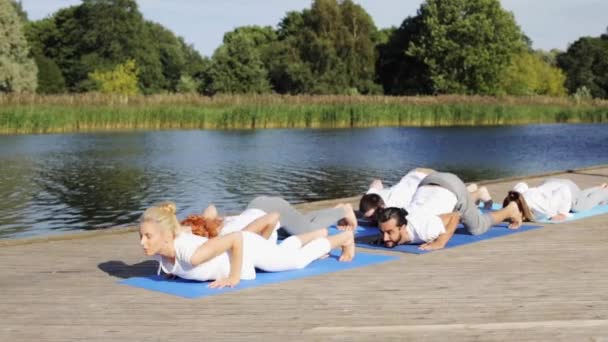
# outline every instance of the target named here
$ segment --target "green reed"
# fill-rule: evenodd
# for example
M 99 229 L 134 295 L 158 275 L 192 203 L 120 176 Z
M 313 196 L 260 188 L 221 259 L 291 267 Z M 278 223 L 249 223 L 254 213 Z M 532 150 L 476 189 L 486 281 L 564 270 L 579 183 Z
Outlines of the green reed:
M 0 133 L 46 133 L 109 130 L 162 129 L 249 129 L 272 128 L 334 128 L 396 126 L 443 126 L 502 125 L 544 123 L 559 123 L 608 122 L 608 103 L 600 101 L 578 104 L 567 99 L 470 97 L 462 96 L 427 97 L 407 97 L 283 96 L 275 95 L 253 96 L 224 96 L 211 98 L 193 95 L 161 95 L 150 97 L 123 98 L 88 94 L 84 95 L 42 96 L 0 96 Z

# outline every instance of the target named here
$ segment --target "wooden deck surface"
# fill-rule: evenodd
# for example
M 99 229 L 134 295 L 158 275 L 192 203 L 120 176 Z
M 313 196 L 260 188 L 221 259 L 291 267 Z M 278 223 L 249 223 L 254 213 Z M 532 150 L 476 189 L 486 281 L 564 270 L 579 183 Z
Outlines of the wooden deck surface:
M 382 264 L 197 299 L 185 299 L 118 284 L 121 278 L 155 273 L 155 264 L 142 256 L 136 232 L 88 235 L 83 238 L 54 239 L 24 243 L 14 241 L 0 245 L 0 341 L 178 341 L 277 340 L 362 341 L 366 340 L 485 341 L 563 340 L 568 341 L 608 341 L 608 215 L 563 224 L 547 225 L 541 229 L 423 255 L 399 254 L 399 260 Z M 608 181 L 608 167 L 562 174 L 584 187 Z M 490 191 L 498 200 L 515 182 L 510 180 L 489 184 Z M 359 249 L 360 252 L 377 253 L 381 252 Z M 303 206 L 310 209 L 318 204 Z

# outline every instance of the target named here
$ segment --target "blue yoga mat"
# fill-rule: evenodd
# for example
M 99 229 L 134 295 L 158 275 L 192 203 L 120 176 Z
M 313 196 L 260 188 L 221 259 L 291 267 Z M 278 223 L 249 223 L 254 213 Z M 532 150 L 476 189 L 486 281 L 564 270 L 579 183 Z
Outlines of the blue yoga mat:
M 309 277 L 327 273 L 357 268 L 394 260 L 398 257 L 363 253 L 357 253 L 352 262 L 339 262 L 337 258 L 340 252 L 332 251 L 331 256 L 327 258 L 315 261 L 303 269 L 299 270 L 272 273 L 258 272 L 255 280 L 243 280 L 234 288 L 214 289 L 208 288 L 208 282 L 202 282 L 185 280 L 181 279 L 169 280 L 161 276 L 138 277 L 121 280 L 119 283 L 182 297 L 187 298 L 197 298 L 237 291 L 244 289 Z
M 444 248 L 445 249 L 473 243 L 480 241 L 523 232 L 535 229 L 541 228 L 541 226 L 523 225 L 518 229 L 514 230 L 508 228 L 506 223 L 493 226 L 489 231 L 483 234 L 475 236 L 469 234 L 467 230 L 461 225 L 456 231 L 452 238 L 448 242 Z M 388 248 L 381 245 L 372 244 L 376 237 L 372 236 L 365 237 L 357 238 L 357 245 L 364 248 L 385 250 L 386 251 L 395 251 L 416 254 L 425 254 L 433 251 L 428 251 L 420 250 L 418 245 L 399 245 L 393 248 Z
M 594 216 L 604 214 L 608 214 L 608 204 L 606 205 L 601 205 L 597 206 L 590 210 L 582 212 L 575 213 L 571 213 L 570 212 L 571 216 L 564 220 L 558 221 L 546 220 L 548 219 L 541 220 L 537 220 L 538 223 L 556 224 L 573 221 Z M 502 205 L 498 203 L 494 203 L 492 210 L 498 210 L 502 208 Z
M 357 227 L 354 232 L 355 232 L 355 237 L 360 237 L 373 236 L 378 234 L 380 230 L 376 227 L 369 227 L 357 226 Z M 328 234 L 330 235 L 334 235 L 343 232 L 336 227 L 337 226 L 330 226 L 328 229 Z

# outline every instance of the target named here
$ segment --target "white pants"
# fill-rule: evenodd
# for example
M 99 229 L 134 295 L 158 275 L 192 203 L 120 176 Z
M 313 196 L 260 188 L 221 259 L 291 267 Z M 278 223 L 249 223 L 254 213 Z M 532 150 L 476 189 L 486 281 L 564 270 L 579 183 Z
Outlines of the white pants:
M 331 247 L 328 239 L 324 238 L 317 238 L 302 246 L 301 240 L 295 236 L 291 236 L 278 245 L 261 237 L 260 235 L 249 232 L 243 232 L 243 267 L 254 267 L 261 270 L 269 272 L 275 272 L 302 269 L 308 265 L 313 261 L 329 253 Z

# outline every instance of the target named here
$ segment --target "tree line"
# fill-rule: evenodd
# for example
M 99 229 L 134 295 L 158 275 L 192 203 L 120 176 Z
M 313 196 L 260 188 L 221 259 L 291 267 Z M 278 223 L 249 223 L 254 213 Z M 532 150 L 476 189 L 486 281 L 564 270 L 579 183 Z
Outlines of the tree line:
M 226 33 L 222 43 L 210 57 L 201 56 L 192 46 L 163 26 L 145 19 L 134 0 L 85 0 L 79 5 L 62 9 L 42 20 L 29 21 L 20 3 L 13 0 L 0 0 L 0 92 L 77 93 L 94 91 L 127 94 L 185 93 L 194 92 L 209 95 L 220 93 L 235 94 L 257 93 L 302 94 L 350 94 L 435 95 L 439 94 L 545 96 L 608 97 L 608 32 L 598 37 L 582 37 L 568 47 L 567 51 L 549 51 L 533 50 L 531 41 L 522 31 L 512 14 L 502 8 L 499 0 L 425 0 L 415 15 L 405 18 L 399 27 L 379 29 L 365 9 L 351 0 L 313 0 L 310 8 L 287 13 L 275 27 L 243 26 Z

